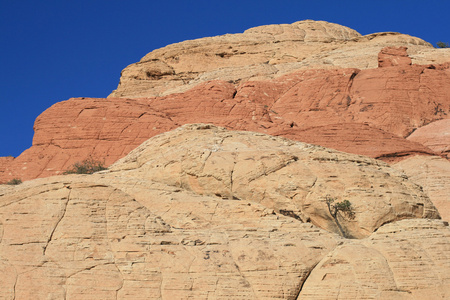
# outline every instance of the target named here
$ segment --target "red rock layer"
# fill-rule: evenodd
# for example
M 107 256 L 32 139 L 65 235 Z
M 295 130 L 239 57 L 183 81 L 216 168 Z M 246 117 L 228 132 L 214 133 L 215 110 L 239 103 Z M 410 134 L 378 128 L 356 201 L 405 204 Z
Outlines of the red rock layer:
M 431 123 L 418 129 L 411 134 L 407 139 L 410 141 L 418 142 L 428 147 L 434 151 L 450 160 L 450 119 L 443 119 Z
M 272 133 L 278 135 L 291 139 L 335 149 L 340 151 L 368 156 L 390 162 L 398 161 L 412 154 L 423 154 L 434 155 L 433 150 L 419 143 L 409 141 L 403 138 L 365 124 L 357 123 L 345 123 L 341 124 L 335 124 L 313 127 L 303 130 L 284 130 Z
M 35 134 L 32 147 L 15 159 L 0 160 L 0 183 L 15 178 L 25 180 L 59 174 L 75 162 L 90 157 L 104 161 L 107 166 L 124 155 L 150 137 L 188 123 L 211 123 L 233 129 L 255 131 L 284 136 L 345 151 L 389 160 L 415 153 L 435 154 L 432 150 L 415 141 L 405 139 L 410 133 L 426 124 L 450 117 L 450 63 L 443 65 L 430 65 L 424 66 L 403 64 L 375 69 L 306 70 L 266 81 L 249 81 L 237 87 L 225 81 L 214 81 L 202 84 L 184 93 L 144 99 L 132 99 L 112 98 L 105 99 L 77 98 L 55 104 L 38 117 L 35 124 Z
M 408 56 L 407 51 L 407 47 L 386 47 L 381 50 L 378 56 L 378 67 L 385 67 L 403 65 L 411 65 L 412 61 L 410 57 Z

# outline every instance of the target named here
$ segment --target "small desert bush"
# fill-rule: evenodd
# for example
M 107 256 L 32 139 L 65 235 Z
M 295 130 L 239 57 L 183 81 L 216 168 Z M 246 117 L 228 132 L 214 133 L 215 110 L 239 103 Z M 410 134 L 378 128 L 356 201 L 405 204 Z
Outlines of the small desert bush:
M 18 178 L 15 178 L 13 179 L 6 183 L 6 184 L 11 185 L 18 185 L 22 183 L 22 180 Z
M 355 218 L 355 214 L 354 209 L 350 201 L 344 200 L 341 202 L 335 202 L 337 199 L 332 197 L 328 195 L 326 197 L 326 202 L 330 214 L 333 218 L 342 236 L 346 238 L 351 238 L 351 235 L 349 235 L 347 229 L 340 222 L 338 216 L 344 217 L 349 220 L 353 220 Z
M 346 216 L 349 219 L 354 219 L 355 215 L 354 210 L 350 201 L 346 200 L 345 200 L 341 202 L 335 202 L 336 198 L 333 198 L 329 196 L 326 197 L 326 202 L 330 213 L 333 218 L 336 219 L 338 214 L 342 214 Z
M 437 47 L 440 48 L 449 48 L 449 46 L 450 48 L 449 43 L 441 42 L 441 41 L 437 43 Z
M 64 174 L 93 174 L 93 173 L 107 169 L 104 165 L 104 163 L 100 161 L 92 159 L 93 158 L 89 158 L 87 159 L 86 159 L 81 162 L 76 162 L 71 168 L 64 172 Z

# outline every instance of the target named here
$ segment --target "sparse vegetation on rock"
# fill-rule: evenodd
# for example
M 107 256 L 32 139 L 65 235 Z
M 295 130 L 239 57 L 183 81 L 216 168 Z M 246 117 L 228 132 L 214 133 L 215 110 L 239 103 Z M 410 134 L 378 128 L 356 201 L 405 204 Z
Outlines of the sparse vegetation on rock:
M 22 183 L 22 180 L 18 178 L 15 178 L 11 180 L 6 183 L 6 184 L 11 185 L 18 185 Z
M 450 47 L 448 42 L 444 42 L 440 41 L 437 43 L 437 47 L 440 48 L 448 48 Z
M 0 183 L 14 184 L 27 183 L 13 187 L 0 185 L 0 292 L 2 299 L 87 298 L 124 298 L 169 299 L 217 297 L 233 299 L 354 299 L 375 297 L 381 299 L 450 299 L 449 255 L 450 181 L 449 143 L 444 134 L 450 126 L 448 71 L 450 52 L 436 49 L 419 39 L 394 33 L 373 34 L 365 38 L 349 29 L 324 22 L 305 21 L 292 24 L 262 26 L 240 34 L 190 41 L 154 51 L 139 63 L 125 69 L 115 95 L 129 98 L 75 98 L 54 105 L 36 120 L 34 146 L 17 159 L 0 157 Z M 93 174 L 88 176 L 60 176 L 30 180 L 62 173 L 67 174 Z M 408 58 L 405 44 L 413 54 L 420 50 L 421 57 Z M 383 44 L 396 45 L 402 46 L 382 48 L 377 63 L 376 54 Z M 98 153 L 109 153 L 100 161 L 96 160 Z M 397 170 L 381 160 L 394 164 Z
M 350 201 L 348 200 L 344 200 L 340 202 L 335 202 L 336 200 L 337 199 L 332 197 L 328 195 L 326 197 L 326 203 L 328 207 L 329 212 L 335 221 L 343 237 L 349 237 L 348 235 L 340 223 L 339 220 L 338 216 L 340 216 L 351 220 L 355 218 L 355 215 L 354 210 Z
M 66 174 L 93 174 L 93 173 L 107 169 L 104 165 L 104 163 L 100 161 L 92 159 L 93 158 L 87 158 L 81 162 L 77 162 L 68 170 L 63 173 Z

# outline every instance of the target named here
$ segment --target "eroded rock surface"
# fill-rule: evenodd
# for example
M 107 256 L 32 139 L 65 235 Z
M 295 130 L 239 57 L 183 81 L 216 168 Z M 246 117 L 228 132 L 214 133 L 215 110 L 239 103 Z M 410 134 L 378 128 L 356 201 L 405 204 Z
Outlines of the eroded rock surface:
M 438 212 L 420 188 L 406 180 L 402 174 L 388 167 L 385 163 L 364 157 L 266 135 L 247 132 L 232 132 L 214 126 L 198 124 L 200 125 L 186 125 L 174 131 L 157 136 L 147 141 L 109 168 L 114 172 L 121 172 L 122 176 L 131 176 L 187 189 L 201 195 L 217 196 L 232 200 L 244 199 L 259 203 L 280 213 L 286 213 L 304 221 L 309 221 L 320 227 L 346 236 L 359 238 L 367 236 L 383 224 L 405 218 L 439 218 Z M 353 221 L 344 218 L 332 219 L 325 200 L 327 194 L 339 201 L 350 200 L 356 212 L 356 217 Z
M 186 92 L 167 96 L 137 99 L 110 98 L 106 99 L 77 98 L 55 104 L 38 117 L 35 124 L 35 135 L 32 147 L 15 159 L 1 162 L 0 182 L 5 182 L 15 177 L 25 180 L 59 174 L 76 162 L 89 157 L 103 161 L 108 165 L 129 152 L 150 137 L 188 123 L 210 123 L 236 130 L 247 130 L 283 136 L 352 153 L 361 154 L 389 161 L 397 161 L 412 154 L 423 154 L 434 155 L 442 153 L 441 148 L 434 146 L 432 136 L 422 144 L 423 139 L 406 138 L 416 129 L 435 121 L 446 120 L 450 114 L 450 64 L 421 66 L 405 65 L 366 70 L 352 69 L 300 71 L 267 81 L 250 81 L 237 85 L 224 81 L 212 81 L 201 84 Z
M 95 177 L 69 176 L 27 182 L 1 196 L 0 220 L 3 236 L 0 243 L 0 276 L 6 276 L 0 283 L 0 290 L 4 299 L 65 299 L 69 298 L 138 299 L 230 299 L 293 298 L 312 267 L 336 245 L 338 238 L 310 224 L 301 223 L 291 218 L 275 214 L 270 210 L 256 203 L 232 201 L 197 195 L 159 184 L 143 183 L 136 178 L 125 181 Z
M 119 299 L 291 299 L 334 295 L 337 291 L 347 299 L 399 297 L 405 295 L 407 299 L 420 299 L 425 295 L 445 298 L 449 297 L 450 232 L 442 221 L 422 218 L 437 217 L 436 210 L 418 187 L 380 161 L 257 133 L 228 131 L 213 125 L 187 125 L 150 139 L 107 170 L 91 175 L 65 175 L 27 181 L 17 186 L 0 185 L 0 293 L 6 299 L 84 299 L 88 298 Z M 356 219 L 352 221 L 338 220 L 355 236 L 362 231 L 367 238 L 349 240 L 316 226 L 336 232 L 322 199 L 328 191 L 340 199 L 350 199 L 355 208 Z
M 150 137 L 188 123 L 210 123 L 236 130 L 247 130 L 283 136 L 357 154 L 361 154 L 391 162 L 396 162 L 412 154 L 447 155 L 445 135 L 447 131 L 445 125 L 431 136 L 427 130 L 419 137 L 421 127 L 428 124 L 443 124 L 450 114 L 450 49 L 436 49 L 421 39 L 398 33 L 377 33 L 364 36 L 347 27 L 327 22 L 306 20 L 290 24 L 262 26 L 250 29 L 241 34 L 232 34 L 182 42 L 152 51 L 139 62 L 131 65 L 123 71 L 118 89 L 107 99 L 77 98 L 55 104 L 36 119 L 33 146 L 16 158 L 0 158 L 0 184 L 17 177 L 24 180 L 60 174 L 76 162 L 91 157 L 108 165 L 122 157 Z
M 447 221 L 450 221 L 450 162 L 444 158 L 428 156 L 417 155 L 402 161 L 393 165 L 393 167 L 405 172 L 409 179 L 422 187 L 433 203 L 439 210 L 442 218 Z
M 450 159 L 450 119 L 442 119 L 444 120 L 439 120 L 419 128 L 406 138 L 409 140 L 420 143 L 446 158 Z
M 441 299 L 447 299 L 450 295 L 449 275 L 450 261 L 450 229 L 442 221 L 432 220 L 419 220 L 404 220 L 383 226 L 376 232 L 366 239 L 355 243 L 346 243 L 327 255 L 313 270 L 304 285 L 298 299 Z
M 369 34 L 364 37 L 354 30 L 344 26 L 322 21 L 305 20 L 291 24 L 271 25 L 256 27 L 239 34 L 230 34 L 187 41 L 170 45 L 150 52 L 138 62 L 129 66 L 123 70 L 118 88 L 109 97 L 144 97 L 164 95 L 176 92 L 182 92 L 202 82 L 219 79 L 238 82 L 256 79 L 268 79 L 302 69 L 359 68 L 357 69 L 376 68 L 380 49 L 391 46 L 406 46 L 414 64 L 444 63 L 450 60 L 450 51 L 446 49 L 435 49 L 428 43 L 418 38 L 403 34 L 390 32 Z
M 410 57 L 408 56 L 407 51 L 407 47 L 387 47 L 382 49 L 378 55 L 378 67 L 387 67 L 403 65 L 411 65 L 412 61 Z

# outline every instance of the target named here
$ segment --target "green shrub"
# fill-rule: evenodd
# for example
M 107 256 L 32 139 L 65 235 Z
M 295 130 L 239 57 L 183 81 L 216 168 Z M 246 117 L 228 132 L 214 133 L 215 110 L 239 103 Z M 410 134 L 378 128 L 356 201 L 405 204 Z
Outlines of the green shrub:
M 81 162 L 76 162 L 71 168 L 64 172 L 64 174 L 92 174 L 99 171 L 107 169 L 104 165 L 104 163 L 100 161 L 95 160 L 91 158 L 87 158 L 89 159 L 86 159 Z
M 350 237 L 346 232 L 345 228 L 341 225 L 339 221 L 338 216 L 344 217 L 351 220 L 355 218 L 355 215 L 354 210 L 350 201 L 346 200 L 345 200 L 341 202 L 335 202 L 337 198 L 333 198 L 327 195 L 326 198 L 326 202 L 330 214 L 333 218 L 340 231 L 342 235 L 342 236 L 347 238 Z
M 440 48 L 449 48 L 449 46 L 450 48 L 449 43 L 445 43 L 440 41 L 437 43 L 437 47 Z
M 22 183 L 22 180 L 18 178 L 15 178 L 13 179 L 6 183 L 6 184 L 11 185 L 18 185 Z

